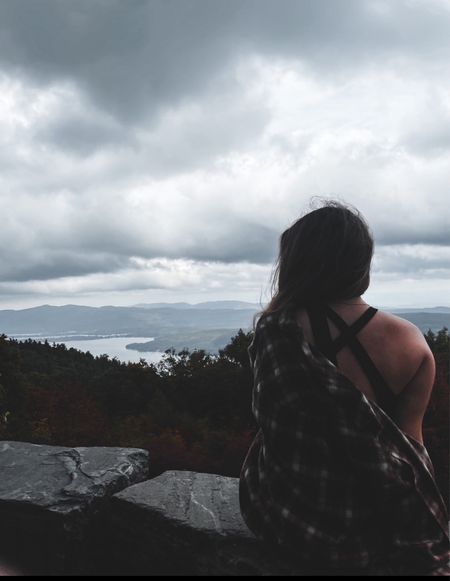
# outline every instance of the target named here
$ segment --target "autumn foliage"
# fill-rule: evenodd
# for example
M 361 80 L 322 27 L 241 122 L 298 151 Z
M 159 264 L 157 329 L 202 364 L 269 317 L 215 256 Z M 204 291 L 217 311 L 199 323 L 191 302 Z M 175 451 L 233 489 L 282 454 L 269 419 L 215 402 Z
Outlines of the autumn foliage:
M 32 341 L 18 342 L 0 336 L 0 438 L 64 446 L 115 446 L 147 448 L 150 453 L 153 476 L 169 469 L 191 470 L 237 477 L 256 432 L 256 427 L 251 411 L 252 377 L 247 350 L 253 334 L 241 331 L 215 357 L 201 350 L 176 352 L 168 349 L 160 363 L 123 364 L 106 356 L 98 357 L 59 345 Z M 437 368 L 435 387 L 425 422 L 426 444 L 434 463 L 438 481 L 444 496 L 448 502 L 449 474 L 449 336 L 447 328 L 437 333 L 427 333 L 426 338 L 436 358 Z

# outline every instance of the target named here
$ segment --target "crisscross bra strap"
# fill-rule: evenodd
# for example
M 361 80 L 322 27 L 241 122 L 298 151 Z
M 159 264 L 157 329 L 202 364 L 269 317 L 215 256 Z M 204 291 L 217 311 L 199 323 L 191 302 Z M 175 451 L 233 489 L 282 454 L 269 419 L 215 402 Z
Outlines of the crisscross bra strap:
M 312 329 L 317 345 L 324 355 L 337 366 L 336 355 L 347 343 L 354 354 L 370 382 L 377 398 L 379 406 L 392 417 L 395 412 L 396 406 L 396 397 L 356 336 L 359 331 L 369 322 L 378 310 L 370 306 L 357 321 L 349 325 L 328 305 L 315 305 L 308 309 Z M 342 334 L 332 341 L 327 318 L 329 317 Z

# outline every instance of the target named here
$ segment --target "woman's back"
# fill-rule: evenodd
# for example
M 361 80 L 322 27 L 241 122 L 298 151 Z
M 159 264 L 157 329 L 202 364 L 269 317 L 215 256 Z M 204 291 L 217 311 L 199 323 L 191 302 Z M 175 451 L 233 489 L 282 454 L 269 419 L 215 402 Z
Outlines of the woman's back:
M 403 431 L 422 443 L 422 422 L 430 397 L 434 381 L 435 369 L 434 358 L 420 330 L 413 324 L 399 317 L 378 310 L 375 315 L 357 332 L 357 339 L 372 361 L 396 404 L 395 419 Z M 336 354 L 336 361 L 339 371 L 348 378 L 371 400 L 381 405 L 372 381 L 361 365 L 360 360 L 349 344 L 345 343 Z M 360 299 L 349 304 L 341 303 L 327 303 L 330 308 L 350 327 L 369 309 L 369 305 Z M 307 309 L 300 309 L 296 314 L 296 321 L 303 329 L 306 341 L 322 350 L 313 331 L 314 324 Z M 341 331 L 333 320 L 327 316 L 328 327 L 332 342 L 341 335 Z
M 435 367 L 433 356 L 420 330 L 406 320 L 370 307 L 361 298 L 369 287 L 374 244 L 370 229 L 359 212 L 333 202 L 301 217 L 282 233 L 273 286 L 276 292 L 258 320 L 249 353 L 254 379 L 252 409 L 259 429 L 242 468 L 240 482 L 241 511 L 250 529 L 265 540 L 291 548 L 315 569 L 323 567 L 341 574 L 347 569 L 386 575 L 435 571 L 448 561 L 448 514 L 434 479 L 432 463 L 423 444 L 422 424 L 434 381 Z M 295 309 L 295 305 L 308 305 L 308 312 Z
M 323 575 L 320 569 L 341 575 L 348 570 L 378 575 L 413 574 L 435 571 L 448 562 L 448 514 L 433 477 L 433 467 L 425 450 L 419 443 L 416 447 L 393 422 L 346 380 L 344 374 L 318 356 L 317 350 L 308 348 L 292 308 L 262 316 L 256 326 L 249 354 L 254 379 L 252 408 L 259 430 L 245 459 L 240 476 L 240 506 L 245 522 L 254 533 L 268 542 L 294 550 L 304 563 Z

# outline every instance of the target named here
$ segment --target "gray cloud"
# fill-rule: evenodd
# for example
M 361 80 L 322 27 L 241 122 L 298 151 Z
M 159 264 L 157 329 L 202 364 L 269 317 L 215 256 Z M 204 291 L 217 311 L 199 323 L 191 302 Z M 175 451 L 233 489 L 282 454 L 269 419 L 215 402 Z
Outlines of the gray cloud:
M 36 142 L 46 143 L 65 151 L 83 156 L 87 156 L 92 154 L 100 148 L 116 147 L 120 145 L 132 146 L 131 137 L 128 131 L 124 131 L 119 124 L 111 122 L 104 122 L 100 119 L 90 118 L 81 114 L 72 116 L 65 118 L 57 118 L 53 119 L 35 132 L 34 138 Z
M 448 208 L 448 166 L 450 152 L 448 94 L 450 9 L 444 0 L 282 0 L 76 0 L 1 0 L 0 7 L 0 210 L 3 219 L 0 234 L 0 294 L 48 295 L 179 288 L 234 289 L 256 294 L 264 267 L 275 260 L 280 232 L 296 218 L 313 194 L 344 198 L 361 209 L 374 229 L 379 257 L 377 272 L 432 280 L 445 274 L 450 224 Z M 176 262 L 174 269 L 155 267 L 156 258 Z M 192 262 L 213 264 L 196 268 Z
M 423 209 L 423 213 L 415 213 L 413 207 L 409 212 L 404 211 L 400 214 L 404 220 L 399 220 L 394 208 L 385 207 L 386 215 L 379 217 L 372 221 L 373 228 L 377 243 L 377 245 L 387 247 L 405 245 L 425 244 L 430 246 L 430 251 L 435 247 L 449 245 L 450 241 L 450 218 L 449 213 L 445 211 L 444 204 L 444 195 L 442 198 L 441 215 L 438 217 L 431 214 L 429 207 Z M 432 191 L 433 198 L 437 197 L 435 192 Z M 393 212 L 391 215 L 387 215 L 389 212 Z
M 52 248 L 41 247 L 38 251 L 26 257 L 22 254 L 17 257 L 21 260 L 14 261 L 14 253 L 4 252 L 0 264 L 0 281 L 5 282 L 24 282 L 30 280 L 42 281 L 62 278 L 70 276 L 72 277 L 83 276 L 94 273 L 109 272 L 118 272 L 129 265 L 129 259 L 117 256 L 98 253 L 90 254 L 77 254 L 75 250 L 69 251 L 58 251 Z
M 450 152 L 450 117 L 447 124 L 444 124 L 442 119 L 440 124 L 433 127 L 426 127 L 409 134 L 407 138 L 406 146 L 411 152 L 420 156 L 438 156 Z
M 450 13 L 437 3 L 377 0 L 343 0 L 331 3 L 327 0 L 284 0 L 282 5 L 272 0 L 132 0 L 79 0 L 75 3 L 70 0 L 3 0 L 0 6 L 0 61 L 3 67 L 29 76 L 36 82 L 47 84 L 60 80 L 73 81 L 85 91 L 101 109 L 106 109 L 122 119 L 138 121 L 143 117 L 154 117 L 160 110 L 205 90 L 221 71 L 245 53 L 265 54 L 299 59 L 324 72 L 370 65 L 377 59 L 425 60 L 430 63 L 449 54 L 448 32 L 450 24 Z
M 262 225 L 241 222 L 224 221 L 221 233 L 198 224 L 199 234 L 189 242 L 182 238 L 173 244 L 145 244 L 144 240 L 138 241 L 116 232 L 116 236 L 102 236 L 101 224 L 95 224 L 96 232 L 91 234 L 87 227 L 71 231 L 70 236 L 76 237 L 71 249 L 57 250 L 54 244 L 45 245 L 43 242 L 38 249 L 26 255 L 23 251 L 14 252 L 4 251 L 0 263 L 0 282 L 15 282 L 55 280 L 67 277 L 81 277 L 96 273 L 115 273 L 131 268 L 139 271 L 139 266 L 133 262 L 132 256 L 148 260 L 158 258 L 163 256 L 168 259 L 180 259 L 204 261 L 218 261 L 223 263 L 250 262 L 254 264 L 264 264 L 275 258 L 274 249 L 276 248 L 278 233 Z
M 120 150 L 123 161 L 129 169 L 132 164 L 135 170 L 149 172 L 156 176 L 171 175 L 198 167 L 203 167 L 218 155 L 224 155 L 237 148 L 241 148 L 253 143 L 259 138 L 270 119 L 270 114 L 265 105 L 245 97 L 232 82 L 226 89 L 203 97 L 196 102 L 191 102 L 176 110 L 168 110 L 149 126 L 143 124 L 138 127 L 130 127 L 125 123 L 92 108 L 86 103 L 75 103 L 72 109 L 68 106 L 50 119 L 45 119 L 37 126 L 32 139 L 37 143 L 44 143 L 54 149 L 85 158 L 99 150 Z
M 81 0 L 76 3 L 69 1 L 37 0 L 30 3 L 26 0 L 7 0 L 0 5 L 0 58 L 3 65 L 30 76 L 35 82 L 48 83 L 61 80 L 73 81 L 88 93 L 98 106 L 108 109 L 121 118 L 136 119 L 143 115 L 153 115 L 169 101 L 177 101 L 187 95 L 223 64 L 223 60 L 230 51 L 227 35 L 219 34 L 231 26 L 236 10 L 236 2 L 227 3 L 162 0 L 151 1 L 133 0 L 125 3 L 119 0 Z
M 445 278 L 449 276 L 450 272 L 450 246 L 446 245 L 427 246 L 426 244 L 414 245 L 405 244 L 392 247 L 383 247 L 379 248 L 374 259 L 373 270 L 378 273 L 400 275 L 422 279 L 437 277 Z

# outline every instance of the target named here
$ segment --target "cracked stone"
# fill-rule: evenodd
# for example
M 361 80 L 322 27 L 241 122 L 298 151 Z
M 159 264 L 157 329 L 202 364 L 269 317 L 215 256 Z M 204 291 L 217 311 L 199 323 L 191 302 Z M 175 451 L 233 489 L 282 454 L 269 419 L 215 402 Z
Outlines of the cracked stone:
M 103 528 L 109 532 L 108 545 L 114 558 L 114 570 L 128 575 L 182 575 L 199 576 L 300 574 L 300 566 L 292 558 L 286 562 L 285 556 L 258 540 L 248 529 L 241 516 L 239 502 L 239 480 L 216 475 L 181 471 L 169 471 L 154 479 L 131 487 L 114 496 L 107 516 L 109 525 Z
M 0 541 L 2 548 L 6 546 L 13 552 L 30 552 L 30 558 L 48 569 L 52 569 L 51 563 L 59 562 L 63 571 L 68 561 L 81 560 L 82 545 L 87 542 L 94 521 L 109 497 L 131 485 L 144 480 L 148 477 L 149 467 L 148 453 L 144 450 L 116 448 L 70 448 L 43 446 L 17 442 L 0 442 Z

